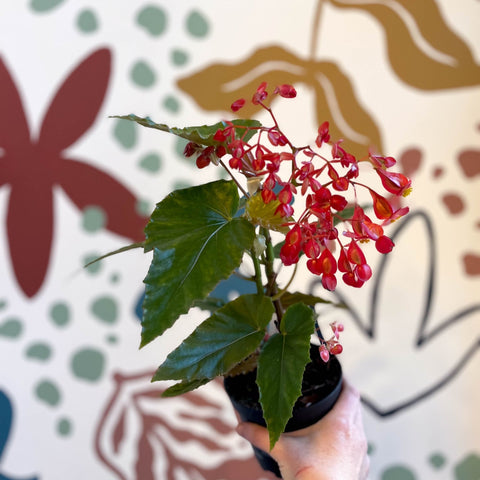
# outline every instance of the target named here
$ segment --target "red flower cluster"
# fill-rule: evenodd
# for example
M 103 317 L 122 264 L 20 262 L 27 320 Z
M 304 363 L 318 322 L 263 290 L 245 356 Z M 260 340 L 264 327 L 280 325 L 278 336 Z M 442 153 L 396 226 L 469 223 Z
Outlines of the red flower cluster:
M 214 138 L 218 145 L 204 148 L 189 143 L 184 152 L 188 156 L 198 153 L 197 165 L 201 168 L 228 154 L 230 168 L 239 171 L 248 177 L 260 178 L 259 187 L 264 203 L 279 202 L 275 214 L 283 217 L 290 228 L 280 253 L 281 261 L 288 266 L 298 262 L 302 253 L 307 257 L 307 267 L 313 274 L 321 276 L 324 289 L 333 290 L 337 287 L 337 273 L 341 273 L 344 284 L 360 288 L 373 274 L 360 246 L 366 241 L 374 240 L 377 251 L 384 254 L 390 252 L 394 245 L 391 239 L 384 234 L 384 227 L 407 213 L 408 207 L 395 210 L 387 198 L 359 181 L 360 164 L 368 164 L 377 174 L 384 189 L 393 196 L 408 195 L 411 189 L 411 180 L 402 174 L 388 171 L 396 163 L 394 158 L 371 154 L 359 160 L 341 146 L 342 139 L 330 144 L 329 123 L 325 121 L 318 129 L 315 146 L 295 147 L 281 130 L 271 109 L 264 103 L 268 96 L 267 85 L 264 81 L 253 95 L 252 103 L 260 106 L 270 113 L 274 123 L 273 127 L 243 127 L 245 134 L 238 136 L 239 127 L 227 122 L 225 128 L 217 131 Z M 357 200 L 357 189 L 365 189 L 371 195 L 375 220 L 371 219 Z M 285 98 L 295 98 L 296 92 L 292 85 L 280 85 L 272 92 Z M 294 213 L 293 199 L 299 193 L 304 199 L 305 208 L 296 221 L 292 218 Z M 231 107 L 234 112 L 245 106 L 245 99 L 234 101 Z M 245 141 L 246 134 L 254 130 L 256 134 L 252 142 Z M 340 233 L 337 225 L 341 221 L 348 228 Z M 330 156 L 326 157 L 325 152 L 330 145 Z

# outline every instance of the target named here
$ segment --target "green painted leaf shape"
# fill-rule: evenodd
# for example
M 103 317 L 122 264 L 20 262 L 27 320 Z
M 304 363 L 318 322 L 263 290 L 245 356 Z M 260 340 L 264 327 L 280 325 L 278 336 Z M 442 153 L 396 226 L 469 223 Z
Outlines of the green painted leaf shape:
M 310 338 L 314 331 L 314 317 L 312 309 L 300 302 L 288 308 L 282 320 L 279 334 L 275 334 L 267 341 L 260 354 L 258 365 L 257 378 L 260 394 L 260 400 L 270 439 L 270 449 L 274 446 L 292 415 L 294 404 L 301 394 L 302 380 L 306 364 L 310 361 L 309 353 L 310 347 Z
M 218 142 L 212 138 L 219 129 L 223 129 L 227 126 L 227 122 L 219 122 L 212 125 L 194 126 L 182 128 L 170 127 L 165 124 L 160 124 L 155 122 L 148 117 L 140 117 L 133 114 L 122 116 L 114 116 L 110 117 L 133 121 L 145 127 L 151 128 L 170 133 L 201 145 L 218 145 Z M 253 119 L 235 119 L 231 121 L 235 126 L 244 127 L 260 127 L 262 123 Z M 246 142 L 255 134 L 255 130 L 249 130 L 245 136 L 245 128 L 236 128 L 236 134 L 237 138 L 243 137 Z
M 270 297 L 254 294 L 246 294 L 239 297 L 218 310 L 210 317 L 198 326 L 191 335 L 184 340 L 181 345 L 170 353 L 154 375 L 153 380 L 182 380 L 190 383 L 195 380 L 212 379 L 229 371 L 258 348 L 265 335 L 265 330 L 275 311 Z
M 187 312 L 196 300 L 204 299 L 221 280 L 228 278 L 241 262 L 244 251 L 250 248 L 255 237 L 254 228 L 244 217 L 236 216 L 239 202 L 238 192 L 235 182 L 222 180 L 173 192 L 157 205 L 145 230 L 145 251 L 154 250 L 153 258 L 147 275 L 144 281 L 146 285 L 145 298 L 143 305 L 142 336 L 141 346 L 145 345 L 171 327 L 179 316 Z

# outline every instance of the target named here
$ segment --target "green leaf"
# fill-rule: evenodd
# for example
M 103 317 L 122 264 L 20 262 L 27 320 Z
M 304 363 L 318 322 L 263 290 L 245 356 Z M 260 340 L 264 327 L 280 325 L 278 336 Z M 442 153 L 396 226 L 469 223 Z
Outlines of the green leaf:
M 347 207 L 341 211 L 337 212 L 336 213 L 333 219 L 333 223 L 335 227 L 336 226 L 342 222 L 351 219 L 354 213 L 355 208 L 356 207 L 352 206 L 351 207 Z M 363 208 L 368 208 L 368 206 L 367 206 Z
M 162 393 L 162 397 L 171 397 L 181 395 L 189 392 L 196 389 L 205 384 L 209 382 L 212 379 L 197 379 L 199 380 L 187 381 L 183 381 L 172 386 L 167 389 Z
M 304 370 L 306 365 L 310 360 L 309 354 L 310 346 L 310 338 L 314 331 L 314 318 L 313 311 L 306 305 L 298 303 L 287 309 L 280 326 L 280 333 L 274 335 L 267 341 L 260 354 L 258 365 L 257 378 L 260 394 L 260 400 L 270 439 L 270 449 L 274 446 L 284 429 L 293 412 L 293 406 L 300 395 Z
M 270 297 L 254 294 L 249 294 L 241 296 L 227 304 L 198 326 L 191 335 L 184 340 L 180 346 L 170 353 L 154 375 L 153 380 L 181 380 L 189 382 L 195 380 L 212 379 L 229 371 L 258 348 L 265 335 L 265 330 L 275 311 Z
M 168 125 L 156 123 L 148 117 L 139 117 L 133 114 L 121 116 L 114 116 L 111 118 L 116 118 L 133 121 L 145 127 L 151 128 L 174 134 L 175 135 L 181 137 L 198 144 L 207 146 L 212 145 L 218 145 L 219 142 L 212 140 L 218 129 L 223 129 L 227 126 L 227 122 L 219 122 L 213 125 L 193 126 L 184 128 L 170 127 Z M 235 119 L 230 122 L 236 126 L 247 127 L 259 127 L 262 125 L 259 121 L 251 119 Z M 249 130 L 245 136 L 245 128 L 236 128 L 236 138 L 243 137 L 243 140 L 247 142 L 256 132 L 255 130 Z
M 286 308 L 296 303 L 301 303 L 305 304 L 309 306 L 314 306 L 318 303 L 327 304 L 332 304 L 333 302 L 314 295 L 301 293 L 302 292 L 294 292 L 292 293 L 287 291 L 280 297 L 283 307 Z M 339 306 L 342 304 L 335 304 Z
M 145 230 L 145 251 L 155 250 L 149 271 L 144 281 L 146 285 L 145 298 L 143 305 L 142 336 L 142 347 L 171 327 L 179 316 L 187 312 L 196 300 L 204 299 L 221 280 L 228 278 L 241 262 L 244 251 L 251 248 L 255 235 L 253 226 L 243 217 L 235 216 L 239 201 L 237 188 L 234 182 L 222 180 L 173 192 L 157 205 Z
M 195 300 L 193 304 L 194 307 L 197 307 L 205 311 L 209 311 L 212 314 L 220 308 L 225 305 L 224 299 L 209 296 L 204 299 Z

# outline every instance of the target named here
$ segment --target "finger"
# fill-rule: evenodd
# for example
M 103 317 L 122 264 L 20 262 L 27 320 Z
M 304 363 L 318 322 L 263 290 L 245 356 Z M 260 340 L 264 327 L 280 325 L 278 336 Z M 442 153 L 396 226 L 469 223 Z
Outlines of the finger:
M 344 380 L 344 381 L 341 393 L 338 399 L 329 414 L 334 415 L 344 414 L 348 412 L 355 418 L 360 410 L 360 396 L 358 391 L 352 386 Z
M 361 469 L 359 477 L 360 480 L 367 480 L 370 468 L 370 459 L 368 455 L 365 455 L 362 462 Z
M 248 422 L 242 422 L 237 426 L 236 430 L 238 434 L 247 440 L 253 445 L 262 450 L 268 452 L 269 450 L 269 437 L 268 432 L 266 428 L 256 424 Z

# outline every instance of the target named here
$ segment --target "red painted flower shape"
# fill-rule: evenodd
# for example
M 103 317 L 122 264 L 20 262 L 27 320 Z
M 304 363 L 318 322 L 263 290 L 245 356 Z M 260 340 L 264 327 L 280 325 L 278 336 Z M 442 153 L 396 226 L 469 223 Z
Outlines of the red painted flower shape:
M 0 58 L 0 106 L 5 114 L 0 117 L 0 147 L 4 154 L 0 158 L 0 187 L 8 184 L 10 188 L 7 213 L 7 236 L 14 273 L 21 288 L 28 297 L 33 297 L 41 287 L 49 265 L 54 227 L 54 210 L 53 187 L 60 185 L 79 209 L 94 205 L 103 209 L 107 216 L 106 229 L 134 240 L 141 240 L 146 219 L 137 213 L 135 196 L 119 182 L 104 172 L 81 161 L 69 158 L 65 150 L 81 138 L 94 122 L 104 99 L 110 75 L 110 53 L 108 49 L 99 49 L 83 61 L 67 78 L 56 93 L 44 117 L 38 137 L 31 134 L 20 95 L 4 62 Z

